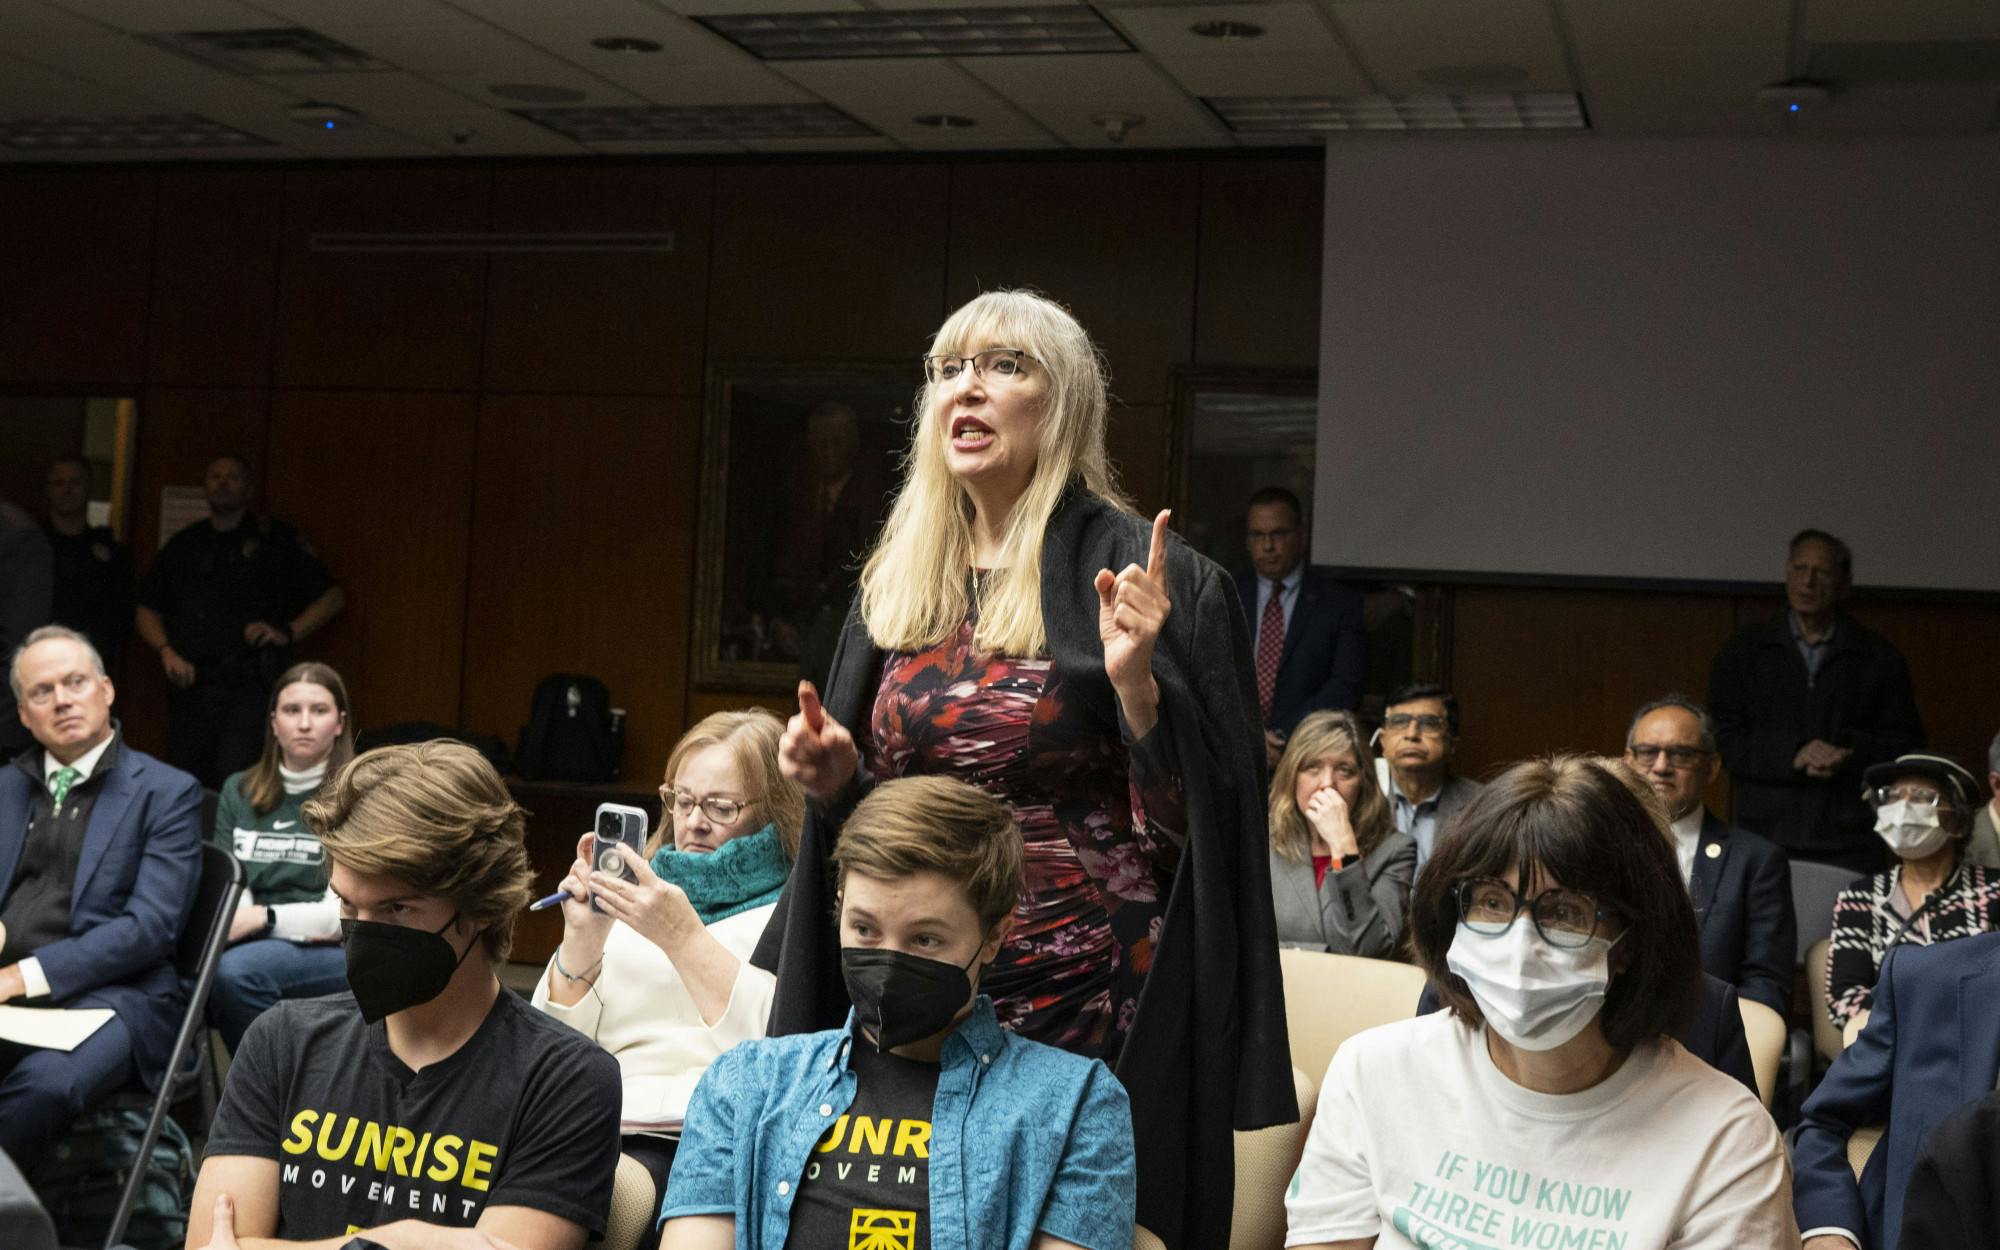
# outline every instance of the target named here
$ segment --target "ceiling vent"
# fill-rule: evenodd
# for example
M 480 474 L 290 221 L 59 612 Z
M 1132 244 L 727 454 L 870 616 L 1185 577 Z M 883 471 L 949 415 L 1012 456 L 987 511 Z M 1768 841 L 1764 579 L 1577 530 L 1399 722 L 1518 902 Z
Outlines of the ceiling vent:
M 392 67 L 364 52 L 331 37 L 304 27 L 278 27 L 233 30 L 146 34 L 137 36 L 140 40 L 225 72 L 247 76 L 373 71 Z
M 1588 129 L 1588 121 L 1578 95 L 1561 92 L 1446 93 L 1400 96 L 1292 97 L 1229 97 L 1204 100 L 1233 132 L 1265 134 L 1406 131 L 1527 130 Z

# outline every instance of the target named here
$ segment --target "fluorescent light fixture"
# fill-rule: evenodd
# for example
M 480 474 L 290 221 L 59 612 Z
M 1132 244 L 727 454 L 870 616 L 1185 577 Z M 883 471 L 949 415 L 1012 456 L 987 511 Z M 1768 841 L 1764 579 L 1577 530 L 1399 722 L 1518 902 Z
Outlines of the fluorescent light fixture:
M 712 31 L 766 61 L 906 57 L 959 57 L 1028 54 L 1119 53 L 1132 51 L 1131 45 L 1089 5 L 1064 5 L 997 8 L 935 9 L 890 11 L 872 10 L 724 15 L 695 18 Z
M 228 73 L 251 76 L 384 70 L 390 68 L 386 63 L 334 38 L 305 27 L 276 27 L 248 29 L 141 34 L 136 39 Z
M 16 150 L 35 152 L 205 149 L 274 146 L 272 141 L 195 114 L 162 114 L 121 116 L 41 116 L 0 122 L 0 144 Z
M 683 140 L 719 140 L 874 137 L 877 132 L 838 109 L 823 103 L 795 104 L 668 106 L 626 106 L 525 108 L 512 110 L 518 115 L 581 143 L 651 142 Z
M 1588 129 L 1588 122 L 1579 95 L 1565 92 L 1468 92 L 1394 96 L 1380 95 L 1333 97 L 1224 97 L 1204 100 L 1232 131 L 1252 133 L 1328 133 L 1347 132 Z

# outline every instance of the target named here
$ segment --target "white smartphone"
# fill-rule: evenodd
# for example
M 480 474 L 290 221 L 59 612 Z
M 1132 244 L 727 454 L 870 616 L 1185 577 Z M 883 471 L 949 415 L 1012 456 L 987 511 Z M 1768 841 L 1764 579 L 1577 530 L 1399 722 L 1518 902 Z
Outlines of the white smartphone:
M 604 803 L 597 807 L 594 818 L 593 865 L 596 871 L 609 875 L 616 875 L 628 881 L 636 880 L 634 873 L 616 851 L 616 844 L 629 845 L 635 855 L 643 855 L 649 821 L 647 814 L 639 808 L 613 803 Z M 593 898 L 592 910 L 602 911 Z

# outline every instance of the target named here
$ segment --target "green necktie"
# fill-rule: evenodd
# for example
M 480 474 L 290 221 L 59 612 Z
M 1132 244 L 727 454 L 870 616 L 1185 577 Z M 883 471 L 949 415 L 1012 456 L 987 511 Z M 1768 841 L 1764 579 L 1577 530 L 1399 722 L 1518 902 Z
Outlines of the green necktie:
M 53 799 L 53 814 L 59 816 L 68 793 L 79 775 L 79 770 L 70 766 L 65 766 L 58 769 L 51 780 L 51 787 Z

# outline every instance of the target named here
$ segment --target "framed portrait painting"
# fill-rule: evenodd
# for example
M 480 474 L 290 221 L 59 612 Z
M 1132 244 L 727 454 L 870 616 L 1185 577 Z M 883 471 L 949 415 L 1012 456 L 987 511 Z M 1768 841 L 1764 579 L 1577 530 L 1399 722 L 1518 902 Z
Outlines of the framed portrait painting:
M 709 372 L 702 437 L 693 679 L 699 689 L 770 693 L 789 692 L 802 675 L 822 684 L 866 553 L 872 544 L 896 487 L 922 373 L 914 360 L 904 364 L 823 365 L 747 362 L 717 364 Z

